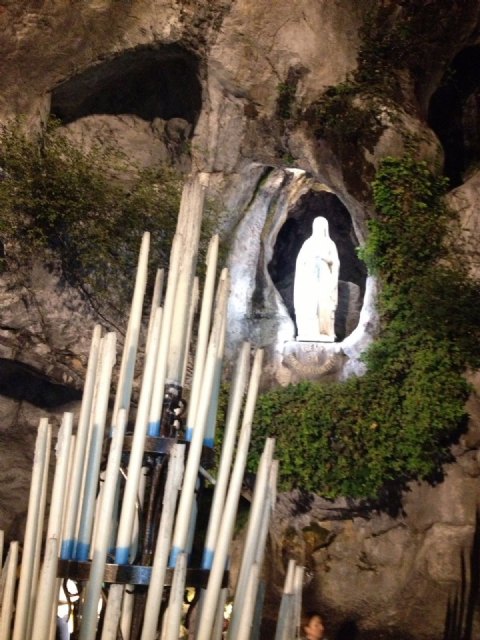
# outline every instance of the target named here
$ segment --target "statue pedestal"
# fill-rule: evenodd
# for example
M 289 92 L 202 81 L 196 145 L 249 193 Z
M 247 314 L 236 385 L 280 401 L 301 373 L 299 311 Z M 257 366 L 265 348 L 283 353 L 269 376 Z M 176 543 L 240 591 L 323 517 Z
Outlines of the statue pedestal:
M 322 343 L 333 343 L 335 340 L 335 336 L 331 336 L 326 334 L 319 334 L 316 336 L 297 336 L 296 339 L 297 342 Z
M 282 384 L 297 383 L 303 380 L 318 380 L 324 378 L 336 379 L 345 359 L 339 343 L 334 343 L 332 338 L 327 343 L 328 335 L 325 341 L 313 340 L 290 340 L 283 343 L 281 355 L 281 366 L 283 374 L 277 379 Z

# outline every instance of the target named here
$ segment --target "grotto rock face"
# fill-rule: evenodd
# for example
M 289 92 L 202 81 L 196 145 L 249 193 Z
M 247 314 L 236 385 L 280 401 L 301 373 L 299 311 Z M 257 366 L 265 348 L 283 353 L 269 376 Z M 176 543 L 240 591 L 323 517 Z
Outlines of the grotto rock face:
M 36 431 L 40 417 L 48 414 L 54 430 L 58 429 L 63 411 L 78 410 L 86 367 L 90 340 L 88 328 L 95 320 L 89 307 L 77 292 L 63 285 L 58 274 L 37 261 L 29 270 L 18 268 L 2 275 L 0 283 L 0 294 L 2 302 L 2 316 L 0 332 L 0 439 L 2 472 L 0 486 L 0 527 L 5 529 L 7 539 L 19 539 L 23 534 L 25 511 L 27 502 Z
M 266 168 L 260 164 L 255 173 L 245 174 L 245 181 L 256 179 L 255 194 L 243 210 L 243 215 L 234 232 L 229 261 L 229 267 L 233 283 L 229 306 L 229 349 L 233 353 L 241 341 L 253 338 L 256 343 L 266 347 L 268 358 L 264 373 L 264 384 L 286 384 L 308 378 L 317 379 L 327 376 L 340 379 L 363 369 L 357 357 L 376 331 L 376 316 L 371 304 L 375 288 L 371 278 L 368 283 L 366 271 L 356 254 L 356 247 L 359 243 L 350 215 L 339 199 L 327 186 L 307 176 L 304 171 L 298 169 Z M 331 236 L 336 244 L 340 259 L 339 303 L 335 318 L 336 344 L 297 342 L 295 338 L 297 334 L 293 301 L 293 286 L 296 258 L 303 243 L 311 234 L 313 220 L 320 215 L 328 219 Z
M 356 248 L 364 242 L 370 215 L 367 184 L 382 157 L 401 154 L 406 140 L 417 139 L 422 156 L 432 164 L 450 153 L 449 139 L 456 143 L 478 128 L 477 85 L 468 74 L 477 53 L 480 2 L 453 3 L 448 40 L 436 31 L 438 53 L 422 61 L 421 83 L 404 79 L 401 99 L 382 118 L 382 130 L 368 148 L 359 147 L 347 163 L 300 118 L 292 117 L 316 103 L 327 87 L 345 81 L 356 67 L 362 25 L 374 0 L 273 2 L 265 0 L 85 0 L 79 4 L 52 0 L 5 1 L 0 7 L 0 122 L 19 116 L 28 130 L 37 131 L 50 115 L 55 115 L 72 140 L 85 148 L 112 141 L 139 166 L 152 167 L 168 159 L 182 171 L 199 170 L 209 174 L 210 195 L 216 204 L 220 232 L 230 245 L 229 262 L 232 278 L 227 347 L 231 356 L 244 338 L 266 349 L 264 387 L 306 379 L 337 380 L 363 372 L 361 354 L 377 332 L 375 301 L 377 284 L 356 256 Z M 437 486 L 411 485 L 397 516 L 369 512 L 366 506 L 286 495 L 281 497 L 271 534 L 269 612 L 265 624 L 265 637 L 270 637 L 287 559 L 292 556 L 306 565 L 305 605 L 325 608 L 335 633 L 343 628 L 344 638 L 381 638 L 436 640 L 441 637 L 449 600 L 462 588 L 461 554 L 468 562 L 476 531 L 475 507 L 478 502 L 480 409 L 472 397 L 470 430 L 454 451 L 456 463 L 447 467 L 445 481 Z M 99 318 L 87 301 L 58 277 L 54 261 L 25 270 L 25 265 L 8 263 L 10 248 L 2 246 L 9 267 L 0 274 L 0 522 L 9 539 L 22 537 L 35 430 L 39 417 L 47 412 L 55 428 L 64 409 L 77 411 L 91 334 L 95 321 L 113 328 L 117 318 Z M 336 320 L 337 341 L 330 345 L 296 344 L 292 292 L 294 258 L 316 215 L 328 217 L 341 256 L 340 299 Z M 452 206 L 459 210 L 473 250 L 479 242 L 477 148 L 474 139 L 465 152 L 463 165 L 455 168 L 458 187 L 450 196 Z M 440 98 L 429 105 L 449 61 L 454 59 L 465 95 L 452 97 L 450 113 Z
M 462 233 L 463 241 L 466 252 L 469 262 L 469 268 L 472 276 L 478 278 L 480 274 L 480 269 L 478 257 L 478 239 L 480 232 L 480 221 L 476 213 L 478 210 L 480 195 L 479 189 L 480 185 L 480 173 L 475 173 L 460 186 L 455 189 L 449 194 L 448 199 L 450 205 L 454 210 L 458 212 L 461 231 L 458 229 L 454 229 L 454 233 Z

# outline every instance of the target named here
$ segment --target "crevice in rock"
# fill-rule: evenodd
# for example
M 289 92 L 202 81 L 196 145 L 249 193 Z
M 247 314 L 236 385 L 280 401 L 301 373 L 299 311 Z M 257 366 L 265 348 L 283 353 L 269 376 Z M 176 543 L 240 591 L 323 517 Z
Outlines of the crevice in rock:
M 52 90 L 51 113 L 65 124 L 92 114 L 104 114 L 117 115 L 128 114 L 135 115 L 147 121 L 152 121 L 156 118 L 167 120 L 173 118 L 182 118 L 194 126 L 199 116 L 202 101 L 198 59 L 179 45 L 167 45 L 159 48 L 141 47 L 95 65 L 59 85 Z
M 303 243 L 311 235 L 313 220 L 320 215 L 328 220 L 330 236 L 337 246 L 340 262 L 339 287 L 339 303 L 336 314 L 335 329 L 337 340 L 342 340 L 353 331 L 357 324 L 364 297 L 367 273 L 365 265 L 358 258 L 356 252 L 358 241 L 355 235 L 350 214 L 335 194 L 327 191 L 308 190 L 289 212 L 288 216 L 277 237 L 272 258 L 268 266 L 270 277 L 280 294 L 291 317 L 295 321 L 295 313 L 293 305 L 293 289 L 296 259 Z
M 445 153 L 444 168 L 444 175 L 449 178 L 451 187 L 456 187 L 464 182 L 466 172 L 480 161 L 480 46 L 467 47 L 455 57 L 442 84 L 431 97 L 428 113 L 428 123 L 437 135 L 441 142 Z
M 0 394 L 18 401 L 25 401 L 35 406 L 47 409 L 53 409 L 71 402 L 80 400 L 82 395 L 80 390 L 54 382 L 43 374 L 27 364 L 12 360 L 0 358 Z

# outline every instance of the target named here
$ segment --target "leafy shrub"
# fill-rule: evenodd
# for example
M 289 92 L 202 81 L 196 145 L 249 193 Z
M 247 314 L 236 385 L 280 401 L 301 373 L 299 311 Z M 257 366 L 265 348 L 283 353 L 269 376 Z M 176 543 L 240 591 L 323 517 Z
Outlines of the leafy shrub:
M 118 177 L 127 162 L 116 151 L 96 149 L 85 154 L 76 148 L 62 135 L 58 125 L 50 123 L 38 138 L 28 138 L 18 125 L 4 127 L 0 133 L 0 165 L 4 176 L 0 183 L 0 236 L 6 249 L 5 267 L 13 266 L 13 261 L 21 257 L 24 262 L 40 252 L 49 253 L 60 261 L 62 273 L 66 281 L 82 290 L 94 304 L 122 306 L 129 300 L 142 233 L 147 230 L 151 232 L 151 262 L 156 267 L 167 266 L 171 240 L 175 230 L 183 178 L 172 168 L 164 165 L 155 170 L 135 170 L 127 182 Z
M 480 286 L 468 279 L 466 264 L 452 234 L 453 215 L 442 201 L 445 181 L 431 174 L 425 163 L 407 157 L 400 159 L 387 158 L 380 167 L 373 188 L 377 215 L 370 223 L 370 235 L 362 254 L 371 272 L 377 274 L 383 286 L 378 302 L 382 325 L 381 336 L 366 353 L 367 374 L 341 383 L 322 384 L 307 382 L 271 391 L 260 397 L 257 406 L 251 464 L 255 467 L 266 435 L 276 436 L 282 488 L 298 487 L 327 496 L 376 497 L 387 484 L 396 483 L 397 488 L 411 478 L 433 479 L 449 456 L 449 446 L 465 425 L 464 404 L 469 390 L 462 374 L 467 366 L 480 366 Z

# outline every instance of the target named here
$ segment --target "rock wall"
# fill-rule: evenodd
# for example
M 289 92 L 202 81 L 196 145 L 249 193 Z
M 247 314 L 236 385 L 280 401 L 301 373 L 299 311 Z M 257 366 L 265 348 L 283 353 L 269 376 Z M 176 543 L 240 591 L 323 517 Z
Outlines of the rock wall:
M 479 397 L 470 399 L 469 408 L 473 416 L 469 431 L 455 448 L 456 463 L 446 466 L 444 480 L 435 486 L 419 483 L 411 483 L 397 510 L 392 509 L 391 513 L 370 510 L 367 505 L 355 504 L 344 501 L 330 502 L 295 494 L 281 496 L 270 535 L 271 555 L 284 561 L 271 567 L 267 584 L 277 586 L 269 590 L 269 602 L 273 605 L 278 597 L 288 558 L 292 557 L 306 567 L 304 605 L 306 609 L 319 609 L 325 612 L 329 635 L 339 638 L 377 638 L 397 640 L 428 638 L 459 637 L 461 627 L 457 622 L 449 630 L 456 597 L 460 601 L 462 590 L 461 620 L 473 613 L 472 639 L 479 632 L 478 603 L 480 594 L 473 578 L 478 572 L 480 545 L 480 522 L 478 508 L 480 493 L 479 478 L 480 474 L 479 457 L 480 434 L 477 421 L 480 408 Z
M 294 3 L 260 0 L 86 0 L 78 4 L 53 0 L 5 1 L 0 7 L 0 121 L 20 116 L 27 129 L 37 130 L 51 112 L 61 119 L 73 138 L 83 144 L 114 139 L 141 164 L 149 166 L 170 157 L 182 171 L 201 170 L 210 175 L 210 193 L 219 203 L 219 228 L 232 247 L 230 258 L 234 293 L 230 304 L 229 349 L 246 337 L 268 349 L 264 385 L 293 382 L 306 377 L 340 378 L 361 372 L 360 353 L 375 334 L 375 284 L 371 279 L 358 285 L 363 301 L 357 328 L 332 348 L 299 350 L 294 342 L 294 320 L 268 269 L 281 228 L 287 219 L 295 219 L 295 208 L 306 193 L 331 194 L 350 216 L 354 243 L 364 242 L 369 209 L 364 187 L 382 156 L 401 152 L 406 133 L 419 135 L 423 156 L 433 163 L 443 156 L 440 141 L 426 123 L 430 100 L 448 63 L 464 50 L 478 46 L 480 1 L 453 2 L 451 20 L 432 25 L 433 45 L 418 63 L 417 86 L 412 78 L 403 78 L 401 99 L 383 115 L 383 132 L 371 148 L 361 148 L 347 166 L 324 140 L 318 140 L 306 124 L 289 118 L 282 97 L 287 87 L 297 109 L 307 108 L 322 95 L 326 87 L 344 81 L 356 67 L 363 23 L 374 0 L 300 0 Z M 405 496 L 398 516 L 370 513 L 366 506 L 325 503 L 317 498 L 304 506 L 298 496 L 282 496 L 271 535 L 270 602 L 277 600 L 288 555 L 306 563 L 305 604 L 325 607 L 334 631 L 350 623 L 351 637 L 437 640 L 442 633 L 449 598 L 461 587 L 461 553 L 472 546 L 478 497 L 479 400 L 471 399 L 471 430 L 455 451 L 457 463 L 447 468 L 444 482 L 435 487 L 415 484 Z M 65 408 L 77 409 L 91 331 L 98 318 L 82 297 L 63 283 L 54 270 L 38 263 L 30 273 L 21 266 L 1 274 L 0 375 L 0 524 L 9 538 L 20 537 L 26 504 L 34 434 L 39 415 L 48 410 L 56 425 Z M 478 173 L 471 167 L 471 178 L 451 194 L 451 204 L 460 210 L 473 248 L 478 244 Z M 469 132 L 479 112 L 468 102 Z M 102 322 L 110 327 L 115 319 L 103 317 Z

